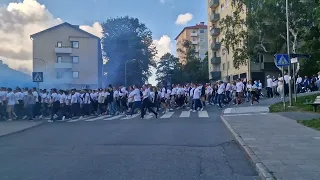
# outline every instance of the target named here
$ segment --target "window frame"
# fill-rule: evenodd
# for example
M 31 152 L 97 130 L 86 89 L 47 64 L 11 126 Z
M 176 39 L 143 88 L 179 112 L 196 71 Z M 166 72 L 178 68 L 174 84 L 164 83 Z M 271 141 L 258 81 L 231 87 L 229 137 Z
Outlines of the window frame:
M 79 64 L 79 56 L 72 56 L 72 63 L 75 64 Z M 77 62 L 74 61 L 74 57 L 77 57 Z
M 71 41 L 72 48 L 77 49 L 79 49 L 80 44 L 79 41 Z M 75 47 L 74 44 L 75 43 L 79 44 L 78 45 L 78 47 Z
M 204 33 L 206 31 L 204 29 L 200 29 L 200 33 Z
M 62 48 L 62 41 L 58 41 L 57 43 L 57 47 L 60 48 Z M 61 46 L 58 45 L 61 44 Z
M 79 71 L 72 71 L 72 78 L 75 79 L 79 79 Z M 77 73 L 77 77 L 74 76 L 74 73 Z
M 62 56 L 57 56 L 56 63 L 62 64 L 60 63 L 62 63 Z M 59 57 L 61 60 L 61 61 L 59 61 Z

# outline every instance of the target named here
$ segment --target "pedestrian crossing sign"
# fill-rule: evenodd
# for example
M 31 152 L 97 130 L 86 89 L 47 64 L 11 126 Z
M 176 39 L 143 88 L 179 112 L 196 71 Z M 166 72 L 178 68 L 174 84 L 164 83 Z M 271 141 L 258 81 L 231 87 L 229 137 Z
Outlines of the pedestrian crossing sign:
M 275 54 L 275 65 L 279 67 L 286 67 L 290 65 L 290 59 L 288 54 Z
M 32 75 L 33 82 L 43 82 L 43 72 L 33 72 Z

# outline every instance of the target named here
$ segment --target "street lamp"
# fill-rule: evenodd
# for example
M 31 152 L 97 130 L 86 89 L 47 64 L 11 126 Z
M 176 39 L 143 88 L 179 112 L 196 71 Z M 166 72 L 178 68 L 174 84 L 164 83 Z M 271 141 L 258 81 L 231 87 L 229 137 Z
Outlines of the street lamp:
M 125 63 L 125 87 L 127 87 L 127 63 L 131 61 L 135 61 L 137 59 L 133 59 L 131 60 L 127 60 Z
M 38 60 L 43 62 L 45 64 L 45 68 L 47 71 L 47 62 L 45 60 L 38 58 L 33 58 L 34 60 Z
M 226 80 L 228 81 L 229 80 L 228 75 L 228 68 L 229 68 L 227 56 L 227 49 L 224 47 L 222 50 L 222 55 L 225 56 L 226 56 L 226 65 L 227 73 Z

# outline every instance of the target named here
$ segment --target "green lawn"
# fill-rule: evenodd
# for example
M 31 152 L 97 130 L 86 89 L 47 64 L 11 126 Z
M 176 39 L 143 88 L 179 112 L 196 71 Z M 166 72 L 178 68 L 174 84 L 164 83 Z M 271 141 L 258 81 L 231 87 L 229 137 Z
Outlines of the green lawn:
M 298 120 L 297 122 L 303 125 L 317 130 L 320 131 L 320 119 L 313 119 L 311 120 Z
M 313 102 L 318 95 L 319 97 L 319 94 L 314 94 L 312 95 L 311 95 L 300 97 L 297 98 L 297 102 L 294 102 L 294 99 L 293 102 L 294 106 L 290 107 L 288 107 L 288 102 L 286 102 L 286 108 L 284 111 L 283 104 L 282 102 L 281 102 L 274 104 L 269 107 L 270 112 L 283 112 L 302 111 L 312 112 L 313 111 L 313 107 L 310 105 L 308 105 L 304 104 L 304 103 L 312 101 Z

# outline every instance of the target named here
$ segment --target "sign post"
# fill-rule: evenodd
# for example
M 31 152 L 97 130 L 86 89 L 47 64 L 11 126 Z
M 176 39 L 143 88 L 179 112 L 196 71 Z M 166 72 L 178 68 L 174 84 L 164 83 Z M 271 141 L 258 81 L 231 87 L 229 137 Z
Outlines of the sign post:
M 285 103 L 285 94 L 284 87 L 285 83 L 284 76 L 284 67 L 288 67 L 289 66 L 291 62 L 290 63 L 290 58 L 288 54 L 276 54 L 274 55 L 275 59 L 275 64 L 277 67 L 281 67 L 283 83 L 283 92 L 282 97 L 283 95 L 283 106 L 284 110 L 286 108 Z
M 39 91 L 40 86 L 40 82 L 43 82 L 43 72 L 33 72 L 32 75 L 33 82 L 36 82 L 37 83 L 37 87 Z

